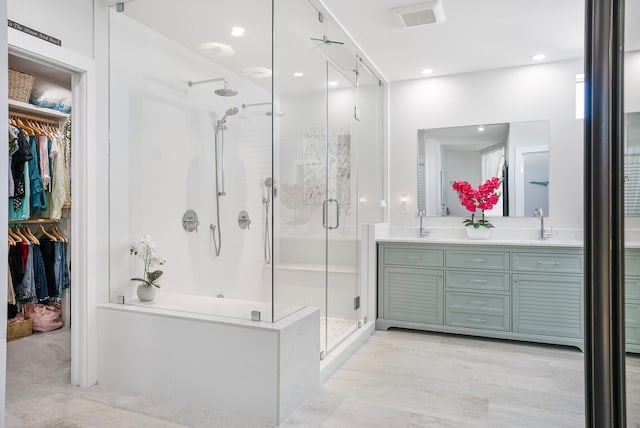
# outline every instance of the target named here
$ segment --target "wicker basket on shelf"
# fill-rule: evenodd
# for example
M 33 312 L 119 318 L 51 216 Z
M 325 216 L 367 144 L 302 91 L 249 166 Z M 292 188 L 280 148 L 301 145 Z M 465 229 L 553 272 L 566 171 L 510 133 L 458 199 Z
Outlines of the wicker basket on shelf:
M 8 98 L 14 100 L 22 102 L 28 102 L 32 89 L 34 79 L 33 75 L 10 68 L 8 70 Z
M 24 337 L 32 335 L 32 319 L 24 319 L 7 324 L 7 341 L 10 341 Z

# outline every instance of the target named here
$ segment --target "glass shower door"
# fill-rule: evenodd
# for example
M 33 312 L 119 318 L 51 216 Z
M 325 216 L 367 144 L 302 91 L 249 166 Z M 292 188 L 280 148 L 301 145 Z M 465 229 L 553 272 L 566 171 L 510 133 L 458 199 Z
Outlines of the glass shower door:
M 326 221 L 324 225 L 327 231 L 326 250 L 327 311 L 324 323 L 326 331 L 327 348 L 329 352 L 357 328 L 357 315 L 359 304 L 357 297 L 358 281 L 357 266 L 358 207 L 356 203 L 357 189 L 357 173 L 356 175 L 357 157 L 358 129 L 354 114 L 357 98 L 356 76 L 354 72 L 355 58 L 351 56 L 346 59 L 351 67 L 343 68 L 329 60 L 327 64 L 327 86 L 328 90 L 327 121 L 326 191 L 327 197 L 324 206 Z

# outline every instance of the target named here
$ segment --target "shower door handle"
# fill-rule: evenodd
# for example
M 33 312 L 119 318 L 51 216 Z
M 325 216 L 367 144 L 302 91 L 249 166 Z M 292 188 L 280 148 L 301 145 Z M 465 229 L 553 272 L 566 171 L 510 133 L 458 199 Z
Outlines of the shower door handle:
M 328 199 L 327 201 L 328 203 L 335 202 L 336 206 L 336 222 L 335 226 L 328 226 L 328 229 L 331 230 L 339 228 L 340 224 L 340 205 L 338 200 L 334 199 Z
M 328 200 L 324 200 L 326 201 L 323 201 L 322 210 L 322 224 L 325 229 L 327 229 L 329 228 L 327 222 L 327 216 Z

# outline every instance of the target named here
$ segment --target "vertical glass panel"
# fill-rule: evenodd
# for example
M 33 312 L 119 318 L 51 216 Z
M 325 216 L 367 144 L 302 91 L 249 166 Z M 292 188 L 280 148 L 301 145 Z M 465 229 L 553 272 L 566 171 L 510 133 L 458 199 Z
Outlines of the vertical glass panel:
M 380 81 L 363 62 L 359 61 L 357 65 L 358 74 L 356 119 L 358 132 L 357 153 L 357 168 L 354 172 L 357 176 L 357 186 L 358 192 L 356 201 L 359 225 L 382 223 L 383 218 L 382 210 L 379 206 L 380 201 L 384 199 L 383 192 L 384 187 L 383 142 L 382 128 L 383 120 L 383 89 Z M 367 283 L 367 274 L 363 270 L 363 260 L 368 253 L 362 243 L 362 225 L 357 228 L 358 238 L 357 246 L 358 254 L 357 270 L 358 274 L 357 293 L 360 305 L 357 315 L 357 319 L 361 324 L 366 320 L 375 321 L 375 314 L 369 314 L 367 310 L 367 302 L 369 298 Z M 371 173 L 377 171 L 376 175 Z
M 271 119 L 266 115 L 271 105 L 272 41 L 271 1 L 241 0 L 220 7 L 219 3 L 190 0 L 175 2 L 137 0 L 126 3 L 123 14 L 110 9 L 110 283 L 111 301 L 137 305 L 150 305 L 139 300 L 132 277 L 149 280 L 148 271 L 162 270 L 164 274 L 155 281 L 161 286 L 153 303 L 154 307 L 250 320 L 253 311 L 259 312 L 263 321 L 272 319 L 271 273 L 265 252 L 267 178 L 271 178 Z M 148 235 L 153 239 L 157 256 L 165 261 L 162 266 L 152 263 L 145 276 L 142 237 Z M 138 247 L 138 256 L 129 255 L 132 243 Z
M 358 206 L 357 202 L 358 186 L 357 166 L 358 162 L 358 124 L 354 116 L 354 110 L 357 103 L 357 89 L 355 85 L 355 56 L 352 56 L 351 68 L 338 70 L 331 61 L 328 70 L 328 83 L 327 180 L 327 200 L 326 207 L 328 222 L 327 259 L 327 307 L 326 322 L 328 350 L 330 350 L 356 329 L 357 317 L 354 300 L 357 296 L 358 280 L 357 248 L 358 226 Z
M 276 194 L 274 202 L 274 302 L 276 306 L 309 306 L 320 309 L 322 318 L 326 312 L 326 233 L 323 206 L 326 199 L 326 172 L 327 154 L 326 139 L 327 117 L 327 66 L 324 39 L 326 24 L 320 21 L 318 11 L 307 2 L 295 0 L 274 0 L 274 107 L 285 114 L 274 125 L 274 175 Z M 322 335 L 321 351 L 326 351 L 326 336 Z M 276 310 L 276 318 L 281 314 Z
M 640 426 L 640 78 L 640 27 L 638 19 L 640 15 L 640 0 L 627 0 L 626 5 L 624 75 L 625 126 L 624 131 L 624 200 L 625 222 L 625 320 L 626 352 L 627 427 Z

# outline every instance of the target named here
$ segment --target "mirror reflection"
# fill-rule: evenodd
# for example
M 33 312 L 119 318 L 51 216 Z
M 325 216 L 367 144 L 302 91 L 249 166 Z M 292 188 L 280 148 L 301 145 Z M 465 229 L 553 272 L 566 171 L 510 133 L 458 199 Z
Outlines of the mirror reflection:
M 624 190 L 625 194 L 624 201 L 624 210 L 626 216 L 640 216 L 640 112 L 633 112 L 625 115 L 625 140 L 624 163 Z
M 502 181 L 500 202 L 491 210 L 486 212 L 486 216 L 533 216 L 535 209 L 542 208 L 545 215 L 549 215 L 549 126 L 547 120 L 476 125 L 418 130 L 418 210 L 429 216 L 450 216 L 463 217 L 467 215 L 464 207 L 460 205 L 456 192 L 451 187 L 454 181 L 466 181 L 476 187 L 492 177 L 500 177 Z

